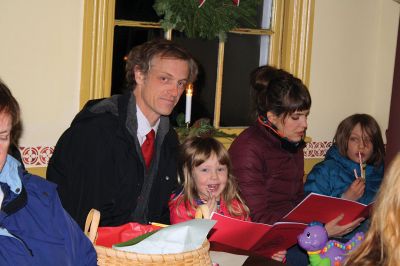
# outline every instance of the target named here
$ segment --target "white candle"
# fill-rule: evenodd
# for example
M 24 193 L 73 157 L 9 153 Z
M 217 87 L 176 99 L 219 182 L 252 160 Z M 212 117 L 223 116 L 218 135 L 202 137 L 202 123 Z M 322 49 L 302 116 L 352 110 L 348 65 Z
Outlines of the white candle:
M 190 123 L 191 117 L 191 107 L 192 103 L 193 85 L 191 84 L 189 84 L 187 89 L 186 96 L 186 102 L 185 119 L 185 123 Z

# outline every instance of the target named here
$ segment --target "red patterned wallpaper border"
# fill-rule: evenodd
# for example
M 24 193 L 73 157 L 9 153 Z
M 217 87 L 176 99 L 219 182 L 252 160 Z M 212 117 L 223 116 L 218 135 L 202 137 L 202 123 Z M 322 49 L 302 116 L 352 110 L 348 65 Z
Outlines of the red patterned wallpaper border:
M 54 146 L 39 146 L 25 147 L 21 146 L 20 150 L 23 162 L 27 168 L 34 167 L 47 167 L 49 160 L 53 153 Z M 311 142 L 307 144 L 304 150 L 304 154 L 305 158 L 323 158 L 326 152 L 333 143 L 330 141 L 323 141 L 319 142 Z
M 26 168 L 33 167 L 47 167 L 48 163 L 49 160 L 53 153 L 54 147 L 55 146 L 45 146 L 25 147 L 21 146 L 20 149 L 22 159 L 24 164 Z
M 324 158 L 325 154 L 327 151 L 332 145 L 332 141 L 322 141 L 318 142 L 313 142 L 307 143 L 307 144 L 304 150 L 304 157 L 307 158 Z

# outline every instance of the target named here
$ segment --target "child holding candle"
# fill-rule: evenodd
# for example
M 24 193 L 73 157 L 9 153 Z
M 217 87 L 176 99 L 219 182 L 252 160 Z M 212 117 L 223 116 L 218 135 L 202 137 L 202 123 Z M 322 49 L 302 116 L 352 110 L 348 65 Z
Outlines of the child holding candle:
M 348 117 L 341 122 L 338 127 L 334 138 L 332 147 L 327 151 L 324 161 L 316 164 L 308 176 L 304 188 L 306 193 L 314 192 L 330 196 L 338 197 L 359 202 L 364 204 L 368 204 L 373 200 L 380 186 L 383 176 L 383 168 L 385 151 L 381 131 L 378 124 L 374 118 L 367 114 L 355 114 Z
M 339 124 L 334 138 L 332 147 L 328 150 L 324 161 L 316 165 L 309 174 L 305 186 L 306 193 L 314 192 L 336 197 L 340 197 L 366 204 L 370 203 L 373 199 L 379 187 L 382 180 L 383 172 L 384 146 L 380 128 L 375 119 L 369 115 L 365 114 L 355 114 L 345 119 Z

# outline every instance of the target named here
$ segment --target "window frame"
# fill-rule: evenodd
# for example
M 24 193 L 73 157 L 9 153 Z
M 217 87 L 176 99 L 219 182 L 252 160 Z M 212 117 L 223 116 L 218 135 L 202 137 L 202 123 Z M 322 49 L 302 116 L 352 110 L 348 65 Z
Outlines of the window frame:
M 114 26 L 130 26 L 148 28 L 161 28 L 160 23 L 119 20 L 115 20 L 115 0 L 84 0 L 84 19 L 80 100 L 81 109 L 88 100 L 98 98 L 109 97 L 111 93 L 112 60 L 114 31 Z M 314 11 L 314 0 L 275 0 L 273 3 L 271 29 L 235 29 L 230 32 L 239 34 L 270 35 L 269 57 L 268 61 L 270 65 L 285 69 L 301 79 L 308 86 L 309 82 Z M 225 42 L 219 42 L 218 55 L 216 89 L 214 109 L 214 126 L 220 129 L 220 119 L 222 88 L 222 79 Z M 230 133 L 237 133 L 245 128 L 228 128 L 223 129 Z M 166 39 L 171 39 L 171 30 L 165 33 Z

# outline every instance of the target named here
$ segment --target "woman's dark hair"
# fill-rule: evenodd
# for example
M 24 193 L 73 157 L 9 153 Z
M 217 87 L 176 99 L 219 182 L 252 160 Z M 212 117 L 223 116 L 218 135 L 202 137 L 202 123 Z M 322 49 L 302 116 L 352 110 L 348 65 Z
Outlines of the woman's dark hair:
M 251 72 L 250 80 L 251 86 L 254 91 L 254 102 L 256 115 L 264 115 L 268 112 L 271 112 L 278 116 L 283 115 L 285 117 L 297 111 L 309 110 L 311 106 L 311 97 L 307 87 L 303 84 L 301 80 L 284 70 L 275 68 L 270 66 L 261 66 Z
M 12 122 L 11 137 L 11 143 L 17 146 L 18 145 L 18 141 L 22 131 L 22 127 L 20 117 L 20 110 L 18 102 L 16 100 L 11 93 L 11 92 L 3 81 L 0 78 L 0 113 L 6 113 L 10 115 L 11 117 Z
M 366 163 L 378 166 L 383 162 L 385 154 L 385 149 L 381 132 L 379 125 L 373 117 L 367 114 L 355 114 L 346 118 L 339 124 L 334 137 L 333 141 L 336 145 L 339 151 L 342 156 L 347 157 L 347 152 L 349 139 L 352 131 L 354 127 L 359 123 L 362 131 L 362 132 L 366 134 L 370 139 L 373 146 L 373 151 L 371 156 Z M 362 136 L 364 143 L 365 144 L 364 136 Z

